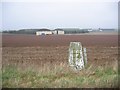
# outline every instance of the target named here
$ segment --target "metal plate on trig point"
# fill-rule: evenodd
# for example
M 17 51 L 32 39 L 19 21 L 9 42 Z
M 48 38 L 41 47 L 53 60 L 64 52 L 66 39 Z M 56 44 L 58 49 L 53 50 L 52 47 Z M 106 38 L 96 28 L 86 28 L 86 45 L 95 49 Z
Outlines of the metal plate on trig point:
M 69 53 L 69 62 L 70 66 L 74 67 L 75 69 L 80 70 L 84 68 L 84 62 L 83 57 L 82 46 L 80 42 L 70 42 Z

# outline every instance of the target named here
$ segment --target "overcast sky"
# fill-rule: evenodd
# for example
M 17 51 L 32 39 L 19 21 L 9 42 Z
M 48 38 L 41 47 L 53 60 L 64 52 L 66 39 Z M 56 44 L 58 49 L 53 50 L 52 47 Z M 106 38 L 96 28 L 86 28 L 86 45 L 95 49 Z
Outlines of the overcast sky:
M 26 28 L 48 28 L 52 29 L 59 28 L 71 28 L 69 27 L 76 28 L 117 28 L 118 26 L 118 2 L 111 2 L 105 2 L 101 0 L 101 2 L 86 2 L 88 1 L 84 2 L 67 2 L 69 1 L 63 2 L 59 2 L 61 1 L 56 2 L 52 1 L 52 2 L 46 0 L 43 2 L 21 2 L 2 2 L 2 28 L 5 30 L 21 29 Z M 1 3 L 0 6 L 1 8 Z M 44 0 L 40 0 L 42 1 Z M 0 24 L 1 26 L 1 22 Z

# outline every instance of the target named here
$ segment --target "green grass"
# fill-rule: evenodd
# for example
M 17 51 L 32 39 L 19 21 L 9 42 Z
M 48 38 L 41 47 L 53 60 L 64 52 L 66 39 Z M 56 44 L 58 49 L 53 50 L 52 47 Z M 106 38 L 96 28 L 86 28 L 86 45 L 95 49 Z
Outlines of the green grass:
M 24 70 L 24 71 L 14 66 L 8 66 L 3 68 L 2 71 L 2 86 L 5 87 L 13 88 L 14 87 L 21 88 L 19 87 L 26 88 L 24 87 L 32 88 L 30 87 L 39 88 L 70 88 L 75 87 L 80 88 L 84 88 L 89 87 L 87 88 L 94 87 L 92 88 L 96 87 L 100 88 L 101 87 L 117 87 L 118 79 L 118 72 L 114 70 L 110 67 L 104 67 L 100 66 L 94 69 L 93 70 L 94 66 L 93 65 L 89 65 L 84 69 L 81 71 L 76 72 L 72 70 L 64 65 L 63 66 L 57 65 L 51 70 L 47 69 L 44 67 L 43 66 L 44 70 L 36 71 L 32 69 L 28 69 Z M 49 66 L 48 64 L 47 66 Z

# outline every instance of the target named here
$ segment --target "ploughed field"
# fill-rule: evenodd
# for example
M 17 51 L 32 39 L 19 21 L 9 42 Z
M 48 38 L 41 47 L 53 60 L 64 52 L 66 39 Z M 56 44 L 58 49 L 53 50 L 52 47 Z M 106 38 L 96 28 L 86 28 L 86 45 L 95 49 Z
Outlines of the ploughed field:
M 53 46 L 53 47 L 57 46 L 61 47 L 59 46 L 69 46 L 69 43 L 72 41 L 77 41 L 81 42 L 84 46 L 103 46 L 101 47 L 110 46 L 116 46 L 118 42 L 117 35 L 48 35 L 44 36 L 43 34 L 43 36 L 27 35 L 13 35 L 7 34 L 9 35 L 2 35 L 2 39 L 3 41 L 2 43 L 3 47 L 25 47 L 34 46 L 32 47 L 36 46 L 34 47 L 38 46 L 42 47 L 43 46 Z
M 2 39 L 3 51 L 3 65 L 6 64 L 10 63 L 13 64 L 25 64 L 27 65 L 29 63 L 34 64 L 40 66 L 42 62 L 43 63 L 52 63 L 67 62 L 68 60 L 68 56 L 69 52 L 68 51 L 70 42 L 75 41 L 81 42 L 83 46 L 87 48 L 88 59 L 88 63 L 90 62 L 95 63 L 95 62 L 99 64 L 99 62 L 103 62 L 101 63 L 104 64 L 104 61 L 109 61 L 109 63 L 113 63 L 111 62 L 117 59 L 118 51 L 117 53 L 118 47 L 117 49 L 118 41 L 117 35 L 52 35 L 44 36 L 26 35 L 3 35 Z
M 81 42 L 84 48 L 85 46 L 87 50 L 88 65 L 91 66 L 92 64 L 92 68 L 90 67 L 87 73 L 91 75 L 93 75 L 97 72 L 91 69 L 95 69 L 99 67 L 109 67 L 115 70 L 117 69 L 118 51 L 118 36 L 116 35 L 49 35 L 45 36 L 25 35 L 11 35 L 7 34 L 9 35 L 3 35 L 2 38 L 2 63 L 3 67 L 5 67 L 11 65 L 17 66 L 23 70 L 28 67 L 33 69 L 33 68 L 38 71 L 42 70 L 43 71 L 47 72 L 47 70 L 53 70 L 59 66 L 64 68 L 65 72 L 67 71 L 66 67 L 68 68 L 69 66 L 68 61 L 68 57 L 69 53 L 68 51 L 70 42 L 76 42 L 74 41 Z M 87 85 L 89 86 L 80 86 L 83 87 L 94 87 L 94 85 L 88 84 Z M 54 87 L 56 82 L 53 79 L 53 85 L 49 86 L 48 87 Z M 21 87 L 29 87 L 31 86 L 23 85 L 18 85 Z M 113 86 L 108 85 L 105 87 L 113 87 L 115 86 L 111 83 Z M 63 77 L 60 75 L 64 75 L 59 72 L 58 76 Z M 69 83 L 68 82 L 68 86 L 62 86 L 65 87 L 71 87 Z M 79 87 L 79 84 L 78 86 L 74 86 L 77 84 L 73 84 L 73 87 Z M 99 88 L 99 84 L 95 86 L 97 87 L 98 86 Z M 4 86 L 7 86 L 5 83 Z M 47 86 L 42 85 L 45 87 L 47 87 Z M 58 87 L 57 84 L 56 87 Z M 97 82 L 96 80 L 95 83 Z

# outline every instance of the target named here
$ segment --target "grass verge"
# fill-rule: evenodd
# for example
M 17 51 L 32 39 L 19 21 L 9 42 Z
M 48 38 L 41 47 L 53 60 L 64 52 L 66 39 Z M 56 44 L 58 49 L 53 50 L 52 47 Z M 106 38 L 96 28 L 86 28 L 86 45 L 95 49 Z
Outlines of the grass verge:
M 95 87 L 99 88 L 103 88 L 118 87 L 118 73 L 117 69 L 115 70 L 111 67 L 105 67 L 99 66 L 96 68 L 95 69 L 94 65 L 89 65 L 84 69 L 81 71 L 74 71 L 68 66 L 64 64 L 60 64 L 62 65 L 54 65 L 52 69 L 51 70 L 50 65 L 46 65 L 41 69 L 39 70 L 34 70 L 30 68 L 29 69 L 21 70 L 21 69 L 14 66 L 7 66 L 2 68 L 2 87 L 5 88 L 7 87 L 12 88 L 47 88 L 75 88 L 73 87 L 82 88 L 95 88 Z M 47 66 L 47 68 L 45 67 Z

